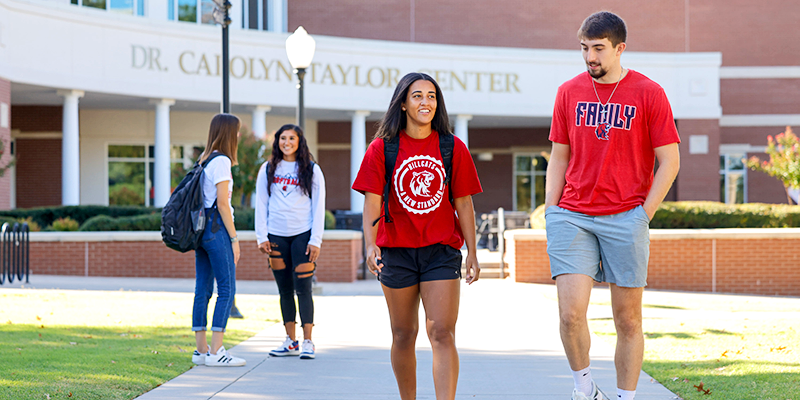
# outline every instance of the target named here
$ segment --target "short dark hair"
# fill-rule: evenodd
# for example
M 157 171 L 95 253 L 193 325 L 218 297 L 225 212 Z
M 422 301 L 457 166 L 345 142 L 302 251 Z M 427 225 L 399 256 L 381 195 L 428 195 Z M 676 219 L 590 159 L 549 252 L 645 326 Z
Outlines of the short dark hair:
M 442 92 L 437 82 L 428 74 L 416 72 L 412 72 L 401 78 L 396 87 L 388 109 L 379 123 L 375 138 L 385 139 L 390 139 L 397 135 L 406 128 L 406 114 L 402 109 L 402 103 L 406 101 L 409 89 L 412 84 L 419 80 L 425 80 L 430 82 L 434 85 L 436 94 L 437 106 L 431 124 L 431 128 L 439 133 L 444 134 L 451 133 L 449 125 L 449 120 Z
M 614 13 L 606 11 L 600 11 L 591 15 L 584 20 L 577 34 L 579 39 L 587 39 L 591 40 L 607 38 L 615 48 L 618 44 L 626 42 L 627 32 L 626 25 L 623 19 Z

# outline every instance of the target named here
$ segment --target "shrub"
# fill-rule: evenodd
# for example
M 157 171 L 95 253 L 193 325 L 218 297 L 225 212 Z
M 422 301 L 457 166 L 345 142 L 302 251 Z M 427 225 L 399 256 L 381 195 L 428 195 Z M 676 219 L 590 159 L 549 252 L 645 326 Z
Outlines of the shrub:
M 702 229 L 725 228 L 769 228 L 800 227 L 800 207 L 783 204 L 767 204 L 759 203 L 737 204 L 725 204 L 717 202 L 699 201 L 687 201 L 685 202 L 665 202 L 661 204 L 650 224 L 651 229 Z M 531 215 L 531 227 L 539 229 L 544 228 L 544 206 L 540 205 Z
M 17 222 L 18 221 L 12 218 L 0 216 L 0 228 L 6 223 L 8 223 L 10 227 L 13 227 L 13 224 Z
M 53 231 L 78 231 L 80 224 L 76 221 L 68 217 L 63 217 L 65 218 L 60 218 L 54 221 L 51 226 Z
M 240 208 L 236 207 L 234 213 L 234 225 L 237 230 L 255 230 L 255 225 L 254 223 L 255 219 L 255 210 L 251 208 Z
M 325 212 L 325 229 L 335 229 L 336 227 L 336 220 L 334 215 L 331 211 L 327 210 Z
M 93 217 L 88 220 L 80 227 L 79 231 L 159 231 L 161 224 L 161 217 L 160 213 L 151 213 L 151 214 L 126 217 L 113 218 L 105 215 L 100 215 Z
M 791 196 L 789 194 L 789 189 L 800 189 L 800 139 L 793 132 L 789 126 L 787 126 L 785 132 L 778 134 L 774 139 L 770 134 L 768 137 L 768 144 L 766 152 L 769 156 L 769 161 L 762 161 L 757 157 L 752 157 L 746 161 L 746 165 L 752 170 L 764 172 L 771 176 L 780 180 L 783 184 L 786 190 L 788 203 L 792 204 Z
M 160 208 L 147 207 L 141 206 L 108 206 L 84 205 L 82 206 L 60 206 L 10 210 L 6 210 L 0 211 L 0 217 L 9 217 L 13 219 L 30 218 L 32 222 L 36 222 L 40 226 L 50 226 L 56 219 L 68 217 L 76 221 L 81 225 L 90 218 L 99 215 L 105 215 L 116 218 L 117 217 L 141 215 L 155 212 L 160 214 Z
M 21 224 L 26 223 L 28 224 L 28 228 L 30 232 L 36 232 L 41 231 L 41 227 L 37 222 L 33 221 L 32 217 L 29 217 L 25 218 L 20 218 L 15 221 Z

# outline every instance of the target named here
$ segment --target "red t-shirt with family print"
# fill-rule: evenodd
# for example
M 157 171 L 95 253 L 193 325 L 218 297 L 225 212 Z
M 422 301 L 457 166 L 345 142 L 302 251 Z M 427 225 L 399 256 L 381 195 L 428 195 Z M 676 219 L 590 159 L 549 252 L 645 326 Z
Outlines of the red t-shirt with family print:
M 400 131 L 399 149 L 390 192 L 389 210 L 393 223 L 386 223 L 382 217 L 379 223 L 376 244 L 380 247 L 397 247 L 418 248 L 436 244 L 444 244 L 460 249 L 465 241 L 453 206 L 449 200 L 448 188 L 444 185 L 445 173 L 439 146 L 439 134 L 434 131 L 425 139 L 414 139 Z M 385 183 L 384 141 L 376 138 L 368 147 L 356 179 L 351 188 L 362 193 L 368 192 L 383 195 Z M 478 194 L 482 190 L 471 155 L 462 141 L 454 137 L 451 185 L 454 198 Z
M 629 69 L 627 75 L 617 84 L 592 83 L 592 78 L 585 72 L 561 85 L 557 93 L 550 134 L 550 141 L 570 145 L 570 157 L 565 177 L 566 182 L 558 205 L 563 208 L 589 215 L 610 215 L 629 210 L 644 203 L 653 181 L 655 156 L 654 148 L 680 142 L 670 105 L 664 91 L 659 85 L 642 74 Z M 600 104 L 606 105 L 605 114 Z

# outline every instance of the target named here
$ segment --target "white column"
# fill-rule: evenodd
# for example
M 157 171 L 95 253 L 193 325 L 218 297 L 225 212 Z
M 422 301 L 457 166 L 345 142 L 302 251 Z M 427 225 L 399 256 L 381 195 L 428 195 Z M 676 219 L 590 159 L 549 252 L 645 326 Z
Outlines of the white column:
M 58 90 L 57 94 L 64 97 L 62 127 L 62 205 L 80 205 L 80 158 L 79 145 L 80 141 L 79 126 L 79 98 L 84 96 L 84 91 L 76 90 Z
M 164 21 L 168 20 L 169 11 L 168 8 L 169 2 L 166 0 L 138 0 L 141 1 L 145 1 L 145 16 L 149 19 Z M 177 14 L 176 17 L 177 20 Z
M 368 111 L 356 111 L 352 113 L 351 128 L 351 151 L 350 186 L 355 180 L 361 165 L 366 149 L 366 117 L 371 113 Z M 362 212 L 364 204 L 364 196 L 356 191 L 350 190 L 350 198 L 351 212 Z
M 171 171 L 170 152 L 171 148 L 170 135 L 170 106 L 175 104 L 175 100 L 171 99 L 151 99 L 150 104 L 156 105 L 155 120 L 154 170 L 154 180 L 153 184 L 154 190 L 154 207 L 163 207 L 167 202 L 171 193 Z
M 472 115 L 460 114 L 456 116 L 455 127 L 455 135 L 469 148 L 468 122 L 472 119 Z
M 262 139 L 266 139 L 266 113 L 271 111 L 271 107 L 267 106 L 259 105 L 251 108 L 252 116 L 252 131 L 256 137 Z
M 269 7 L 268 14 L 269 22 L 264 21 L 264 25 L 268 28 L 269 31 L 283 33 L 287 31 L 286 20 L 287 7 L 286 0 L 268 0 L 267 5 Z
M 229 11 L 229 17 L 231 20 L 231 24 L 229 25 L 229 29 L 234 30 L 241 30 L 243 26 L 242 16 L 243 10 L 243 0 L 229 0 L 232 5 Z

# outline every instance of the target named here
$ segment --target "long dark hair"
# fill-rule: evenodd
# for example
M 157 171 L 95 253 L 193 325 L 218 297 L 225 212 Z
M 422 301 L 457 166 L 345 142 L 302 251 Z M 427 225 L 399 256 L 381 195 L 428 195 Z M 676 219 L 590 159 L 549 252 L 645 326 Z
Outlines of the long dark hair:
M 274 175 L 278 162 L 283 160 L 283 153 L 280 147 L 280 137 L 282 133 L 288 130 L 292 130 L 296 132 L 298 136 L 298 148 L 295 154 L 299 180 L 299 185 L 303 193 L 310 196 L 312 190 L 313 170 L 312 163 L 314 159 L 309 150 L 303 130 L 299 126 L 292 124 L 287 124 L 282 126 L 276 131 L 272 148 L 272 152 L 267 173 L 267 184 L 268 192 L 271 196 L 271 184 L 274 179 Z
M 231 114 L 220 113 L 214 116 L 210 124 L 206 148 L 200 158 L 199 162 L 203 162 L 214 150 L 218 151 L 231 159 L 232 165 L 238 165 L 237 155 L 238 141 L 238 135 L 241 125 L 239 118 Z
M 379 123 L 375 139 L 391 139 L 406 128 L 407 119 L 406 114 L 402 109 L 402 103 L 406 101 L 408 95 L 409 87 L 415 82 L 419 80 L 425 80 L 430 82 L 435 86 L 437 105 L 431 124 L 431 129 L 443 134 L 451 133 L 450 128 L 449 119 L 441 89 L 436 81 L 430 76 L 426 74 L 417 72 L 413 72 L 404 76 L 398 83 L 393 95 L 388 109 Z

